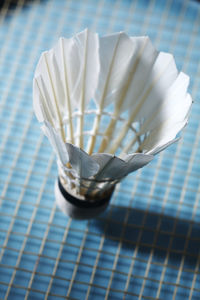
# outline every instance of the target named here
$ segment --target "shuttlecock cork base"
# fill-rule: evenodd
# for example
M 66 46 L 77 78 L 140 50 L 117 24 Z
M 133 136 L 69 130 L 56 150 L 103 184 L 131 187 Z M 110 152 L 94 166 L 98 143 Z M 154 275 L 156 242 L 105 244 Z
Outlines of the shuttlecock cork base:
M 94 218 L 96 217 L 106 209 L 108 205 L 114 190 L 114 186 L 102 196 L 100 197 L 94 196 L 93 198 L 83 197 L 78 197 L 74 195 L 72 191 L 67 190 L 62 183 L 60 178 L 58 176 L 58 178 L 55 183 L 55 195 L 57 204 L 59 207 L 66 215 L 75 219 L 87 219 Z

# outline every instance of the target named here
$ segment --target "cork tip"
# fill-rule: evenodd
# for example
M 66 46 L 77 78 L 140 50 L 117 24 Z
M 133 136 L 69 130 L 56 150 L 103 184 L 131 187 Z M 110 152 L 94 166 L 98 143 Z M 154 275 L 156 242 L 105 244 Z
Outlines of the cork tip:
M 76 197 L 68 190 L 65 189 L 62 184 L 59 178 L 58 178 L 55 183 L 55 191 L 56 203 L 63 213 L 70 217 L 74 219 L 83 220 L 94 218 L 96 217 L 104 211 L 107 207 L 111 198 L 114 188 L 102 198 L 94 199 L 90 199 L 84 198 L 84 199 Z

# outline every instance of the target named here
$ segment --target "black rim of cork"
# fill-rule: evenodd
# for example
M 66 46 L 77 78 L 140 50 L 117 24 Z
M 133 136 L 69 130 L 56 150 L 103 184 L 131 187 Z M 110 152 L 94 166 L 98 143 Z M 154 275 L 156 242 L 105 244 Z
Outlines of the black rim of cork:
M 96 201 L 81 200 L 73 196 L 66 191 L 61 182 L 59 176 L 58 179 L 58 186 L 61 193 L 65 199 L 73 205 L 79 208 L 97 208 L 106 205 L 109 201 L 111 197 L 113 190 L 107 195 L 106 196 L 106 197 L 99 199 Z

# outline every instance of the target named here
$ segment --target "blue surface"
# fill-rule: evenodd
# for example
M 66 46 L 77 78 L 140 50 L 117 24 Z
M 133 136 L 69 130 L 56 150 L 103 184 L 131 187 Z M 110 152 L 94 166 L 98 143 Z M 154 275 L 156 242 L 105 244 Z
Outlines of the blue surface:
M 0 299 L 135 299 L 200 299 L 200 128 L 199 124 L 200 104 L 200 7 L 199 2 L 175 0 L 149 1 L 114 0 L 106 1 L 76 1 L 52 0 L 26 2 L 26 6 L 11 9 L 4 15 L 5 9 L 1 11 L 0 28 L 0 188 L 1 193 L 0 222 Z M 92 28 L 101 34 L 123 30 L 132 35 L 149 35 L 158 49 L 173 53 L 179 69 L 184 71 L 191 77 L 190 92 L 195 101 L 189 123 L 180 142 L 158 155 L 150 165 L 131 175 L 118 186 L 113 196 L 111 204 L 105 213 L 96 219 L 88 221 L 74 221 L 63 215 L 55 205 L 53 188 L 57 173 L 55 157 L 47 140 L 42 134 L 32 109 L 32 80 L 35 66 L 42 51 L 51 48 L 60 36 L 68 37 L 86 27 Z

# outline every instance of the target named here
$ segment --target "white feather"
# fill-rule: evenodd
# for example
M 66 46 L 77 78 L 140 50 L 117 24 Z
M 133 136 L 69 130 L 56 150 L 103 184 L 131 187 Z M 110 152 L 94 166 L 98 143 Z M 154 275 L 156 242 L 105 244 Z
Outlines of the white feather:
M 95 176 L 100 180 L 107 179 L 112 180 L 116 180 L 122 178 L 126 176 L 130 173 L 142 167 L 147 164 L 153 159 L 152 155 L 141 154 L 137 154 L 127 155 L 124 159 L 120 159 L 119 157 L 114 156 L 110 154 L 106 154 L 99 153 L 101 154 L 93 154 L 92 157 L 100 166 L 99 172 Z
M 58 159 L 62 162 L 63 166 L 64 166 L 68 163 L 69 159 L 68 153 L 66 147 L 66 146 L 62 139 L 59 135 L 57 131 L 51 126 L 49 122 L 45 121 L 41 128 L 46 136 L 47 136 L 56 154 Z
M 127 155 L 124 159 L 126 163 L 126 168 L 122 171 L 124 171 L 125 176 L 132 172 L 133 172 L 143 167 L 153 160 L 154 156 L 153 155 L 149 155 L 140 153 L 134 153 L 136 154 Z
M 146 82 L 145 88 L 138 100 L 138 104 L 137 108 L 132 108 L 138 110 L 138 113 L 134 120 L 138 120 L 141 118 L 148 118 L 152 111 L 154 111 L 159 104 L 170 87 L 176 79 L 178 75 L 178 72 L 172 55 L 164 52 L 160 52 L 154 64 L 153 64 L 151 72 L 147 81 Z
M 99 39 L 99 51 L 98 55 L 99 63 L 99 70 L 97 84 L 94 95 L 94 100 L 96 101 L 100 114 L 96 116 L 92 132 L 91 138 L 88 143 L 87 150 L 90 155 L 93 151 L 99 125 L 101 118 L 101 113 L 105 107 L 114 101 L 118 101 L 122 96 L 124 85 L 126 80 L 127 69 L 133 54 L 137 53 L 136 49 L 136 45 L 132 43 L 131 39 L 124 33 L 120 32 L 115 34 L 103 37 Z
M 82 32 L 74 36 L 71 40 L 70 47 L 64 48 L 67 50 L 66 57 L 66 62 L 68 66 L 70 93 L 71 97 L 71 101 L 76 103 L 76 108 L 80 106 L 82 101 L 84 101 L 83 105 L 85 106 L 90 101 L 93 96 L 97 84 L 98 74 L 98 35 L 86 29 Z
M 117 101 L 121 95 L 123 84 L 123 79 L 126 75 L 128 66 L 133 53 L 136 53 L 136 46 L 132 43 L 130 39 L 125 33 L 121 32 L 113 35 L 102 37 L 99 42 L 99 55 L 100 67 L 98 80 L 98 84 L 96 89 L 94 98 L 98 105 L 100 110 L 113 101 Z
M 127 129 L 130 125 L 136 121 L 140 120 L 140 118 L 147 118 L 149 112 L 149 116 L 151 116 L 153 110 L 155 110 L 170 86 L 176 78 L 178 73 L 172 55 L 165 53 L 161 52 L 157 57 L 154 64 L 153 63 L 152 68 L 148 78 L 145 83 L 144 88 L 141 92 L 138 99 L 134 97 L 134 90 L 132 96 L 132 106 L 129 107 L 129 115 L 130 115 L 128 119 L 117 138 L 113 142 L 108 149 L 109 152 L 114 153 L 117 149 L 121 143 L 126 134 Z M 130 101 L 125 98 L 125 102 Z
M 84 178 L 88 178 L 94 175 L 98 172 L 99 168 L 99 166 L 86 152 L 81 149 L 80 148 L 68 143 L 66 143 L 66 147 L 68 152 L 69 160 L 69 162 L 73 169 L 76 171 L 77 177 L 82 179 Z
M 64 91 L 65 98 L 64 99 L 64 103 L 60 105 L 62 105 L 66 106 L 66 111 L 64 108 L 64 114 L 66 114 L 70 111 L 71 114 L 75 109 L 77 102 L 76 100 L 72 99 L 72 95 L 75 83 L 76 83 L 77 77 L 79 73 L 80 68 L 78 64 L 79 63 L 80 63 L 78 59 L 76 59 L 76 66 L 75 64 L 73 68 L 70 68 L 70 64 L 69 63 L 71 59 L 70 54 L 73 42 L 72 39 L 60 38 L 58 43 L 55 46 L 52 51 L 53 51 L 56 63 L 58 67 L 60 80 L 58 88 L 61 87 Z
M 132 38 L 132 43 L 136 44 L 136 50 L 137 48 L 136 54 L 133 54 L 131 62 L 129 65 L 129 69 L 126 76 L 126 82 L 128 83 L 125 91 L 124 96 L 122 103 L 117 104 L 118 106 L 120 105 L 119 109 L 126 110 L 128 109 L 130 114 L 130 107 L 133 111 L 133 106 L 139 98 L 148 84 L 150 77 L 151 79 L 152 68 L 158 56 L 158 52 L 156 50 L 153 46 L 149 38 L 147 37 L 142 37 L 136 39 Z
M 171 119 L 171 124 L 184 120 L 188 111 L 189 111 L 192 103 L 192 99 L 186 94 L 189 83 L 189 78 L 185 73 L 180 72 L 176 79 L 167 91 L 163 95 L 163 97 L 159 99 L 159 103 L 154 108 L 154 110 L 149 109 L 149 114 L 141 123 L 140 129 L 138 135 L 146 134 L 151 139 L 152 135 L 151 134 L 153 131 L 159 135 L 159 131 L 161 126 L 165 126 Z M 136 139 L 131 140 L 126 146 L 124 150 L 125 152 L 129 150 Z M 177 133 L 175 126 L 175 137 Z M 142 151 L 142 144 L 140 148 Z M 165 129 L 165 135 L 167 132 Z
M 51 99 L 50 93 L 49 93 L 45 84 L 42 76 L 39 76 L 35 78 L 35 84 L 37 85 L 36 92 L 38 89 L 38 93 L 39 97 L 38 102 L 41 103 L 41 109 L 40 113 L 45 115 L 42 119 L 41 117 L 42 123 L 45 119 L 46 120 L 56 128 L 58 128 L 60 127 L 60 123 L 58 113 L 57 115 L 56 110 L 55 101 Z
M 78 120 L 77 129 L 77 134 L 79 138 L 78 145 L 79 147 L 83 147 L 83 137 L 82 133 L 84 124 L 84 114 L 85 108 L 93 96 L 96 85 L 98 73 L 98 38 L 97 34 L 92 33 L 87 29 L 80 33 L 76 35 L 72 40 L 72 44 L 69 53 L 68 57 L 69 73 L 72 76 L 69 76 L 70 80 L 69 80 L 71 88 L 71 101 L 76 102 L 76 106 L 80 112 L 80 116 Z
M 92 157 L 100 166 L 100 169 L 97 175 L 96 176 L 97 180 L 103 180 L 105 179 L 114 180 L 118 179 L 122 177 L 119 171 L 124 168 L 126 164 L 124 161 L 117 157 L 109 154 L 103 154 L 99 153 L 101 154 L 93 154 Z
M 152 155 L 154 156 L 161 152 L 162 151 L 166 148 L 175 143 L 179 141 L 180 139 L 180 137 L 173 139 L 170 141 L 166 143 L 161 146 L 156 146 L 158 147 L 153 148 L 149 151 L 146 152 L 146 154 Z
M 114 58 L 114 62 L 117 61 L 116 66 L 113 62 L 114 68 L 112 65 L 111 73 L 107 79 L 107 88 L 104 92 L 102 100 L 103 103 L 107 103 L 105 99 L 109 99 L 109 103 L 114 100 L 115 107 L 114 110 L 114 117 L 111 121 L 106 131 L 100 147 L 99 152 L 102 152 L 106 150 L 109 144 L 109 140 L 112 138 L 112 134 L 115 130 L 116 122 L 119 116 L 122 111 L 127 109 L 132 111 L 134 102 L 133 93 L 131 93 L 131 98 L 128 92 L 130 89 L 132 92 L 132 86 L 134 85 L 133 89 L 136 98 L 139 91 L 143 91 L 145 81 L 137 80 L 137 76 L 134 75 L 137 73 L 138 64 L 140 66 L 139 71 L 142 68 L 142 73 L 144 77 L 144 64 L 142 67 L 141 59 L 143 53 L 149 53 L 144 57 L 148 56 L 150 66 L 154 63 L 157 53 L 153 48 L 148 38 L 144 37 L 135 38 L 134 40 L 129 38 L 125 35 L 120 36 L 127 37 L 119 40 L 118 48 L 122 51 L 116 51 Z M 120 83 L 115 80 L 111 80 L 112 78 L 116 79 L 117 76 L 112 76 L 117 73 L 119 78 L 121 78 Z M 104 76 L 105 72 L 100 73 L 100 78 Z M 136 79 L 136 85 L 133 84 L 135 77 Z M 148 75 L 149 68 L 147 67 L 146 71 Z M 128 43 L 129 47 L 126 47 Z M 113 153 L 116 151 L 110 151 Z M 121 60 L 117 57 L 119 56 Z M 118 34 L 119 38 L 120 34 Z
M 184 99 L 188 96 L 186 95 L 189 82 L 189 77 L 185 74 L 181 72 L 180 72 L 173 84 L 171 86 L 163 96 L 158 104 L 154 109 L 152 112 L 151 110 L 147 119 L 146 117 L 143 125 L 142 123 L 142 126 L 140 130 L 140 134 L 144 134 L 145 132 L 153 129 L 159 126 L 161 121 L 163 122 L 168 119 L 175 115 L 175 119 L 176 117 L 178 112 L 179 116 L 183 115 L 183 119 L 185 118 L 185 114 L 182 109 L 185 104 L 187 105 L 189 110 L 190 104 L 191 106 L 191 101 L 187 101 L 190 99 Z
M 39 87 L 38 81 L 39 77 L 37 78 L 35 77 L 33 81 L 33 99 L 34 97 L 33 105 L 34 111 L 39 122 L 44 122 L 44 120 L 48 120 L 53 126 L 53 121 L 51 115 L 49 111 L 48 105 L 46 105 L 46 98 L 43 96 Z
M 178 132 L 179 132 L 185 127 L 187 123 L 187 119 L 183 120 L 183 121 L 173 124 L 173 128 L 168 124 L 164 126 L 163 125 L 158 129 L 153 130 L 149 136 L 143 142 L 141 147 L 144 152 L 148 152 L 152 149 L 164 146 L 166 144 L 168 144 L 168 142 L 174 139 L 175 139 L 176 136 Z

